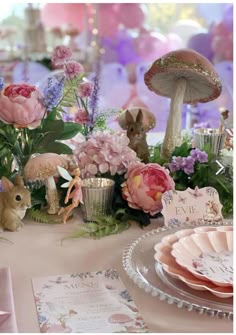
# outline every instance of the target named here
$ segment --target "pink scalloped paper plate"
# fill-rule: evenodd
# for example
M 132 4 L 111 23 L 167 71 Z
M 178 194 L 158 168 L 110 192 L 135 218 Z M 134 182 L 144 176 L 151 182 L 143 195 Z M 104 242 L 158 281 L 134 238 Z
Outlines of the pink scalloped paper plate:
M 160 243 L 157 243 L 154 247 L 156 252 L 154 256 L 155 260 L 162 265 L 163 269 L 172 277 L 182 281 L 188 286 L 193 289 L 203 291 L 208 291 L 220 298 L 229 298 L 233 296 L 233 287 L 226 287 L 218 286 L 214 284 L 208 280 L 202 280 L 196 277 L 191 273 L 178 264 L 174 258 L 171 253 L 172 249 L 172 245 L 185 236 L 189 236 L 195 233 L 204 233 L 208 231 L 233 231 L 233 226 L 227 226 L 209 227 L 203 226 L 205 227 L 199 227 L 192 229 L 184 229 L 177 232 L 173 234 L 165 236 Z
M 233 231 L 219 231 L 208 231 L 204 233 L 195 233 L 181 238 L 173 244 L 171 253 L 177 263 L 198 278 L 202 280 L 208 280 L 218 286 L 233 286 Z

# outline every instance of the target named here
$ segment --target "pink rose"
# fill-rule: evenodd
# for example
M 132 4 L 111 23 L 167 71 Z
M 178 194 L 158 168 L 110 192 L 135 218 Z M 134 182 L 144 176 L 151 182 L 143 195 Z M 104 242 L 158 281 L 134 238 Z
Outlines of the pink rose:
M 168 170 L 167 170 L 158 164 L 152 163 L 147 164 L 141 163 L 129 165 L 126 177 L 126 181 L 122 185 L 122 192 L 123 198 L 127 200 L 128 204 L 131 208 L 140 209 L 147 213 L 153 215 L 161 211 L 162 207 L 161 198 L 163 193 L 168 190 L 173 190 L 175 186 L 173 179 L 169 175 Z
M 66 77 L 70 79 L 75 77 L 76 76 L 81 73 L 84 73 L 84 69 L 82 65 L 79 62 L 71 60 L 66 63 L 65 62 L 64 68 Z
M 82 125 L 85 124 L 87 124 L 88 120 L 88 114 L 85 109 L 81 108 L 75 113 L 74 120 L 75 122 Z
M 68 47 L 61 45 L 56 47 L 55 48 L 53 51 L 52 57 L 51 59 L 53 64 L 61 64 L 70 59 L 72 55 L 72 51 Z
M 78 90 L 79 95 L 81 98 L 85 98 L 90 96 L 93 90 L 94 85 L 92 83 L 88 82 L 84 82 L 79 85 Z
M 43 104 L 43 98 L 40 92 L 33 86 L 24 83 L 22 84 L 12 84 L 6 87 L 0 94 L 0 119 L 4 122 L 10 124 L 14 124 L 15 127 L 21 127 L 36 128 L 39 124 L 45 113 L 45 107 Z

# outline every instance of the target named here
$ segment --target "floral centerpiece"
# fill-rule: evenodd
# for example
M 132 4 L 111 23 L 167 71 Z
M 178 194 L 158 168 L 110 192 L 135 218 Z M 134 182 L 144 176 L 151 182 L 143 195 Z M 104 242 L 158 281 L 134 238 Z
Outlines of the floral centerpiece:
M 65 142 L 74 137 L 79 133 L 87 136 L 93 129 L 105 127 L 105 118 L 103 114 L 97 115 L 98 79 L 93 83 L 86 79 L 83 66 L 78 62 L 72 59 L 72 54 L 69 48 L 63 46 L 55 47 L 52 57 L 53 64 L 59 69 L 56 75 L 49 77 L 45 86 L 40 89 L 38 87 L 24 83 L 5 84 L 3 78 L 0 77 L 0 177 L 5 176 L 9 177 L 13 179 L 16 173 L 23 174 L 24 168 L 29 160 L 36 155 L 44 153 L 55 153 L 61 155 L 72 155 L 72 148 Z M 36 184 L 31 185 L 33 198 L 37 204 L 40 202 L 45 205 L 45 191 L 43 186 L 40 190 Z
M 82 226 L 80 231 L 75 233 L 72 237 L 83 236 L 99 237 L 119 232 L 128 228 L 130 221 L 136 221 L 142 226 L 149 225 L 151 219 L 161 215 L 162 207 L 162 194 L 169 190 L 211 186 L 215 187 L 219 193 L 223 208 L 224 215 L 231 216 L 233 210 L 232 199 L 233 189 L 232 182 L 227 179 L 225 175 L 217 174 L 219 167 L 207 146 L 202 150 L 192 148 L 190 140 L 186 138 L 181 146 L 176 147 L 168 160 L 161 158 L 161 144 L 150 149 L 149 163 L 145 164 L 138 158 L 136 152 L 129 147 L 129 140 L 125 132 L 106 131 L 106 115 L 98 110 L 99 88 L 99 79 L 97 75 L 93 83 L 86 80 L 83 65 L 73 60 L 71 50 L 62 46 L 55 48 L 52 57 L 52 61 L 59 70 L 56 76 L 49 78 L 46 86 L 40 90 L 36 87 L 25 83 L 5 85 L 4 81 L 0 77 L 0 177 L 5 176 L 13 178 L 16 173 L 23 174 L 25 166 L 33 157 L 46 153 L 64 155 L 68 161 L 67 169 L 69 174 L 79 168 L 79 175 L 82 179 L 88 177 L 107 177 L 115 180 L 115 193 L 112 204 L 112 212 L 110 216 L 99 218 L 94 222 Z M 39 214 L 36 210 L 41 210 L 46 204 L 45 196 L 46 192 L 45 185 L 35 183 L 30 184 L 33 208 L 31 212 L 31 217 L 41 222 L 50 222 L 50 218 Z M 64 206 L 65 193 L 61 186 L 66 183 L 62 176 L 50 175 L 50 180 L 55 180 L 57 190 L 60 194 L 60 207 Z M 34 179 L 39 179 L 37 174 Z

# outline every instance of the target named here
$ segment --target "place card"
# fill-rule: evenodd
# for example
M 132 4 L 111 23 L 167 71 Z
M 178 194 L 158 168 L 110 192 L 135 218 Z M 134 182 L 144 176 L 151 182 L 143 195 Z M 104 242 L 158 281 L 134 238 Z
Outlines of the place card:
M 83 333 L 89 333 L 138 332 L 148 332 L 148 328 L 124 285 L 121 281 L 118 272 L 112 269 L 102 271 L 79 273 L 56 276 L 33 278 L 32 280 L 34 296 L 37 309 L 40 331 L 46 333 L 52 332 Z
M 165 192 L 162 197 L 162 202 L 163 208 L 161 213 L 163 214 L 164 218 L 164 222 L 165 226 L 172 227 L 184 225 L 189 225 L 193 226 L 198 225 L 219 223 L 223 222 L 223 217 L 221 213 L 222 205 L 219 199 L 219 195 L 216 189 L 212 187 L 208 187 L 200 188 L 196 187 L 194 190 L 190 188 L 183 191 L 179 191 L 173 190 Z

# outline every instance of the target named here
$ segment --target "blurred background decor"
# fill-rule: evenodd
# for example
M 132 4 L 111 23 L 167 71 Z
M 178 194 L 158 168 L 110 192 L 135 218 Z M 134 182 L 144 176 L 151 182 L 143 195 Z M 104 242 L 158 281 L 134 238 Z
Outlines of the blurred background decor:
M 164 132 L 167 120 L 167 112 L 170 103 L 169 99 L 157 96 L 148 90 L 143 81 L 143 76 L 149 65 L 155 60 L 167 53 L 182 48 L 190 48 L 200 53 L 212 62 L 222 82 L 222 94 L 215 100 L 206 104 L 199 103 L 193 107 L 183 104 L 182 111 L 182 127 L 187 129 L 203 122 L 208 123 L 213 129 L 219 125 L 221 108 L 233 111 L 233 3 L 227 3 L 169 3 L 142 3 L 112 3 L 108 4 L 70 3 L 24 3 L 6 4 L 2 5 L 0 17 L 0 37 L 1 41 L 0 56 L 0 73 L 4 78 L 6 82 L 13 82 L 27 79 L 31 84 L 40 85 L 41 81 L 45 79 L 46 71 L 56 70 L 50 61 L 50 54 L 56 45 L 62 45 L 69 46 L 73 51 L 73 58 L 82 63 L 89 77 L 94 77 L 98 57 L 101 63 L 100 84 L 101 99 L 99 103 L 101 109 L 117 109 L 135 107 L 146 107 L 155 115 L 158 122 L 152 132 Z M 114 129 L 120 129 L 117 123 L 112 117 L 109 121 Z M 42 67 L 38 67 L 35 63 L 41 63 Z

